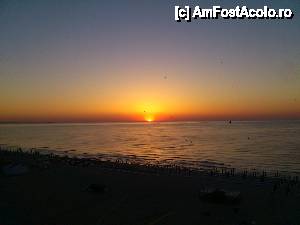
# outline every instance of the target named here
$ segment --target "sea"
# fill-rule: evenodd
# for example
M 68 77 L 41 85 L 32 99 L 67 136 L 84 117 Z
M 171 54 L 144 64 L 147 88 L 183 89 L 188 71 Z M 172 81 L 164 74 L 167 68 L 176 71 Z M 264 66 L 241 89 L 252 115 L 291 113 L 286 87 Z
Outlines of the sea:
M 176 165 L 199 169 L 228 168 L 235 168 L 240 171 L 247 170 L 267 171 L 271 173 L 278 171 L 283 174 L 300 176 L 300 121 L 231 121 L 202 121 L 200 122 L 167 122 L 123 123 L 58 123 L 36 124 L 0 124 L 0 147 L 10 149 L 21 148 L 26 151 L 34 150 L 44 153 L 52 153 L 60 155 L 67 155 L 71 157 L 94 158 L 99 160 L 124 161 L 145 164 Z

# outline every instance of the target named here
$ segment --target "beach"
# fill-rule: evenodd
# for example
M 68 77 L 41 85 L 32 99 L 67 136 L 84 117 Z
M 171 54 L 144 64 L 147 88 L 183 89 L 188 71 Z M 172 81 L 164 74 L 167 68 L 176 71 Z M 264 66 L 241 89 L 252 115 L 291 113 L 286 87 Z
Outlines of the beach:
M 1 174 L 0 179 L 0 193 L 1 197 L 0 210 L 0 224 L 8 225 L 27 224 L 51 224 L 55 225 L 72 224 L 138 225 L 163 224 L 167 225 L 186 224 L 251 224 L 271 225 L 300 224 L 299 204 L 300 196 L 300 187 L 297 179 L 278 177 L 259 177 L 203 172 L 195 173 L 174 167 L 168 170 L 142 165 L 126 165 L 119 162 L 98 162 L 91 159 L 81 159 L 50 155 L 44 155 L 19 151 L 12 151 L 0 150 L 0 157 Z M 203 193 L 215 193 L 217 189 L 228 195 L 238 196 L 238 201 L 231 201 L 232 199 L 215 196 L 203 199 Z

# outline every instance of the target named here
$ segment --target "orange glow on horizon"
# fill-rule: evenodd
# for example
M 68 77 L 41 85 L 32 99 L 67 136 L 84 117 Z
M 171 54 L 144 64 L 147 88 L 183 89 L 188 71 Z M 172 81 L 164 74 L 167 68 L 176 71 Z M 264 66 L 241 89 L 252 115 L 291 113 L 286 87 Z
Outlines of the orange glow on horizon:
M 243 101 L 238 101 L 233 97 L 223 98 L 219 96 L 213 96 L 205 97 L 205 92 L 201 95 L 196 92 L 192 95 L 184 96 L 180 93 L 188 93 L 188 90 L 179 92 L 162 90 L 150 91 L 145 87 L 142 91 L 138 86 L 133 88 L 131 92 L 126 92 L 125 88 L 118 92 L 114 90 L 115 95 L 102 97 L 98 92 L 92 92 L 85 95 L 79 92 L 78 97 L 75 102 L 74 97 L 65 95 L 60 98 L 52 98 L 46 99 L 37 97 L 32 97 L 35 101 L 27 101 L 25 105 L 20 99 L 13 104 L 10 103 L 14 101 L 0 101 L 3 107 L 0 107 L 0 122 L 95 122 L 144 122 L 185 121 L 241 119 L 239 120 L 260 119 L 265 119 L 288 118 L 286 119 L 300 118 L 300 106 L 297 100 L 289 101 L 277 101 L 269 99 L 262 99 L 251 97 L 242 97 Z M 0 96 L 0 99 L 4 96 Z
M 145 118 L 145 121 L 149 122 L 153 122 L 155 120 L 153 115 L 147 115 L 143 118 Z

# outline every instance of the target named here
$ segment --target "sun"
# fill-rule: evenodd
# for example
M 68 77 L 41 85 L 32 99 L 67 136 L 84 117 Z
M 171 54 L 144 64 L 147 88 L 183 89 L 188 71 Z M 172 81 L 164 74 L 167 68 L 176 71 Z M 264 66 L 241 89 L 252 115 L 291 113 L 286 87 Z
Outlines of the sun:
M 149 122 L 153 122 L 154 121 L 154 117 L 151 115 L 147 115 L 149 116 L 145 116 L 145 121 Z

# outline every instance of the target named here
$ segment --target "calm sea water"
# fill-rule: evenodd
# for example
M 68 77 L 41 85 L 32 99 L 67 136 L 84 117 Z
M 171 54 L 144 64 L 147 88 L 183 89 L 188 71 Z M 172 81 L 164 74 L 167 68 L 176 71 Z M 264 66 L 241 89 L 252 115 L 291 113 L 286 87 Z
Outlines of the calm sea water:
M 108 123 L 86 124 L 4 124 L 0 125 L 0 145 L 17 146 L 28 148 L 35 148 L 41 151 L 53 151 L 60 154 L 78 155 L 82 157 L 96 157 L 100 159 L 117 159 L 166 164 L 174 163 L 192 167 L 234 167 L 242 169 L 254 169 L 273 171 L 277 170 L 292 174 L 300 174 L 300 121 L 252 122 L 235 122 L 231 124 L 224 122 L 198 122 L 164 123 Z

